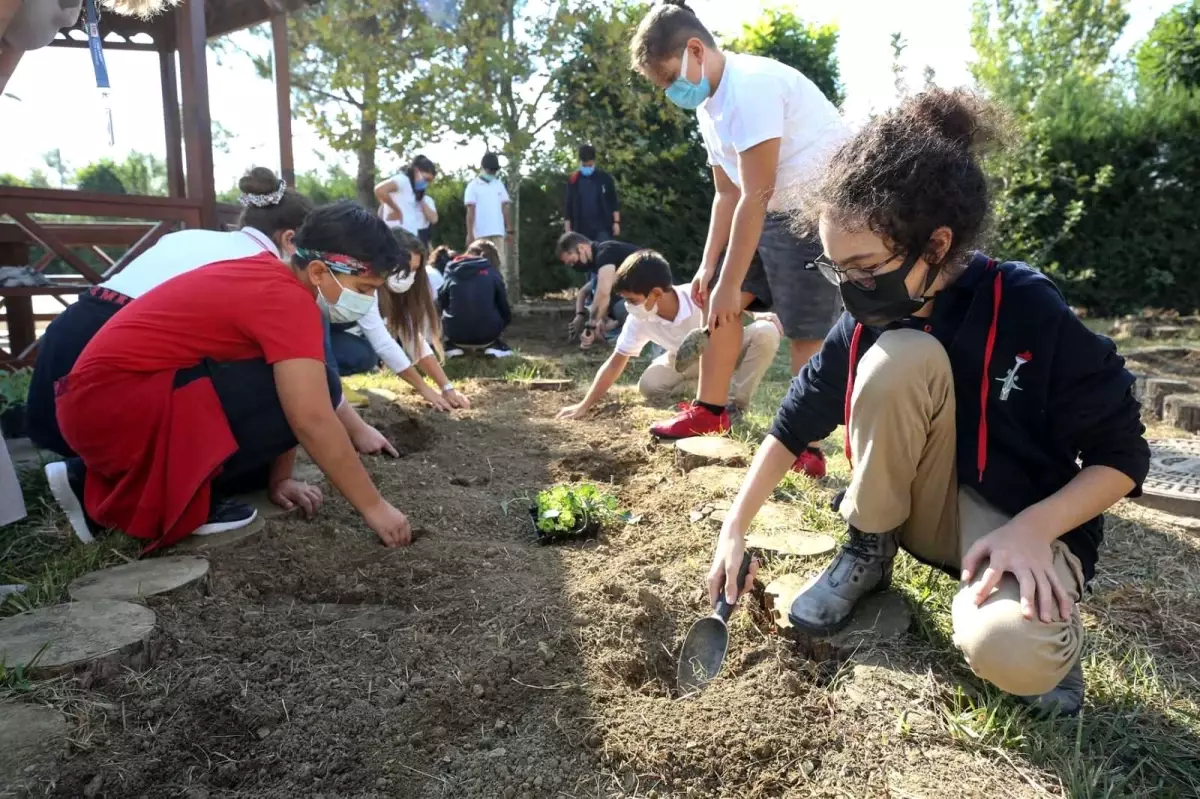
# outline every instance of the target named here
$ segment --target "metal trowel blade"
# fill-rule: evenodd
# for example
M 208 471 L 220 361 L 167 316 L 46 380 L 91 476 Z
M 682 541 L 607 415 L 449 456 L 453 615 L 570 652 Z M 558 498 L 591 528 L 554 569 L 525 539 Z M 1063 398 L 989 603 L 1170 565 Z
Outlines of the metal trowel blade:
M 720 672 L 727 649 L 729 636 L 726 624 L 717 616 L 709 616 L 694 623 L 687 635 L 680 656 L 677 668 L 677 687 L 681 695 L 685 696 L 702 690 Z

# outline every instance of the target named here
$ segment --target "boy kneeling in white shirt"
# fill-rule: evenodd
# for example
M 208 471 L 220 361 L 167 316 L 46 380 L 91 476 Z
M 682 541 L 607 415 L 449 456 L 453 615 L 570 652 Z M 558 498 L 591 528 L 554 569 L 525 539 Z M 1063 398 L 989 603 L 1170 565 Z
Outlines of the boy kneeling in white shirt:
M 691 396 L 700 377 L 699 362 L 680 374 L 675 367 L 676 354 L 687 333 L 704 326 L 704 313 L 690 298 L 690 284 L 674 285 L 670 267 L 663 255 L 651 250 L 642 250 L 628 257 L 617 271 L 612 290 L 625 300 L 628 316 L 613 353 L 597 373 L 583 401 L 563 409 L 557 416 L 561 419 L 580 419 L 601 400 L 624 371 L 630 359 L 640 355 L 647 343 L 653 342 L 667 351 L 648 366 L 639 381 L 639 391 L 649 400 L 660 401 L 674 395 Z M 778 321 L 770 314 L 756 314 L 752 323 L 745 328 L 738 365 L 726 392 L 732 395 L 732 405 L 741 410 L 746 408 L 777 352 L 781 337 Z

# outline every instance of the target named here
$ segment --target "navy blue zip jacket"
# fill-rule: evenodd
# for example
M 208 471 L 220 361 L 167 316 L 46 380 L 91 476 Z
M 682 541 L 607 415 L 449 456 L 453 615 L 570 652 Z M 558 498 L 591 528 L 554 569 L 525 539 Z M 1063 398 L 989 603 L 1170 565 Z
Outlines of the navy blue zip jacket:
M 1014 516 L 1064 487 L 1084 466 L 1105 465 L 1124 473 L 1136 484 L 1131 496 L 1139 496 L 1149 467 L 1149 450 L 1132 388 L 1134 381 L 1110 339 L 1092 333 L 1078 320 L 1051 279 L 1021 263 L 999 264 L 977 253 L 955 283 L 937 294 L 931 318 L 905 320 L 895 326 L 918 327 L 935 336 L 947 350 L 954 377 L 957 418 L 957 473 L 959 486 L 970 486 L 996 508 Z M 799 454 L 809 442 L 824 439 L 848 414 L 856 364 L 883 331 L 862 326 L 845 312 L 825 339 L 821 349 L 794 379 L 769 432 L 791 451 Z M 1081 561 L 1086 579 L 1091 580 L 1103 534 L 1103 517 L 1097 517 L 1060 537 Z
M 496 340 L 512 320 L 503 278 L 485 257 L 462 256 L 449 264 L 445 273 L 446 280 L 439 291 L 438 297 L 445 337 L 448 341 L 462 345 L 484 346 Z

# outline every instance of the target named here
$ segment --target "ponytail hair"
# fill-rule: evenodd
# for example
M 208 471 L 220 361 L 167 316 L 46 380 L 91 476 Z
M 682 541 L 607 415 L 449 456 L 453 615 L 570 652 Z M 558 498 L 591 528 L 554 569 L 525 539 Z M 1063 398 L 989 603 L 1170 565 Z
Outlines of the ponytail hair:
M 402 249 L 420 255 L 420 265 L 415 269 L 414 281 L 406 292 L 397 292 L 386 283 L 378 290 L 380 309 L 389 333 L 396 338 L 414 363 L 420 359 L 422 337 L 429 342 L 439 361 L 445 361 L 440 315 L 425 268 L 428 260 L 428 250 L 418 238 L 401 227 L 391 230 Z

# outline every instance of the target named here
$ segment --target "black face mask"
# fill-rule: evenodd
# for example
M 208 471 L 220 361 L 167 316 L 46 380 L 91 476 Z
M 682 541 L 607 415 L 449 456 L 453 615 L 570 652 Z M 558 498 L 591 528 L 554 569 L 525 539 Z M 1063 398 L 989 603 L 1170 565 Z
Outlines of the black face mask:
M 874 278 L 875 286 L 873 290 L 867 290 L 849 281 L 840 283 L 841 296 L 846 309 L 856 321 L 871 327 L 882 327 L 910 316 L 924 306 L 930 300 L 924 296 L 915 299 L 910 296 L 905 280 L 922 255 L 918 252 L 909 255 L 898 269 Z M 924 295 L 937 277 L 938 267 L 930 265 L 921 295 Z

